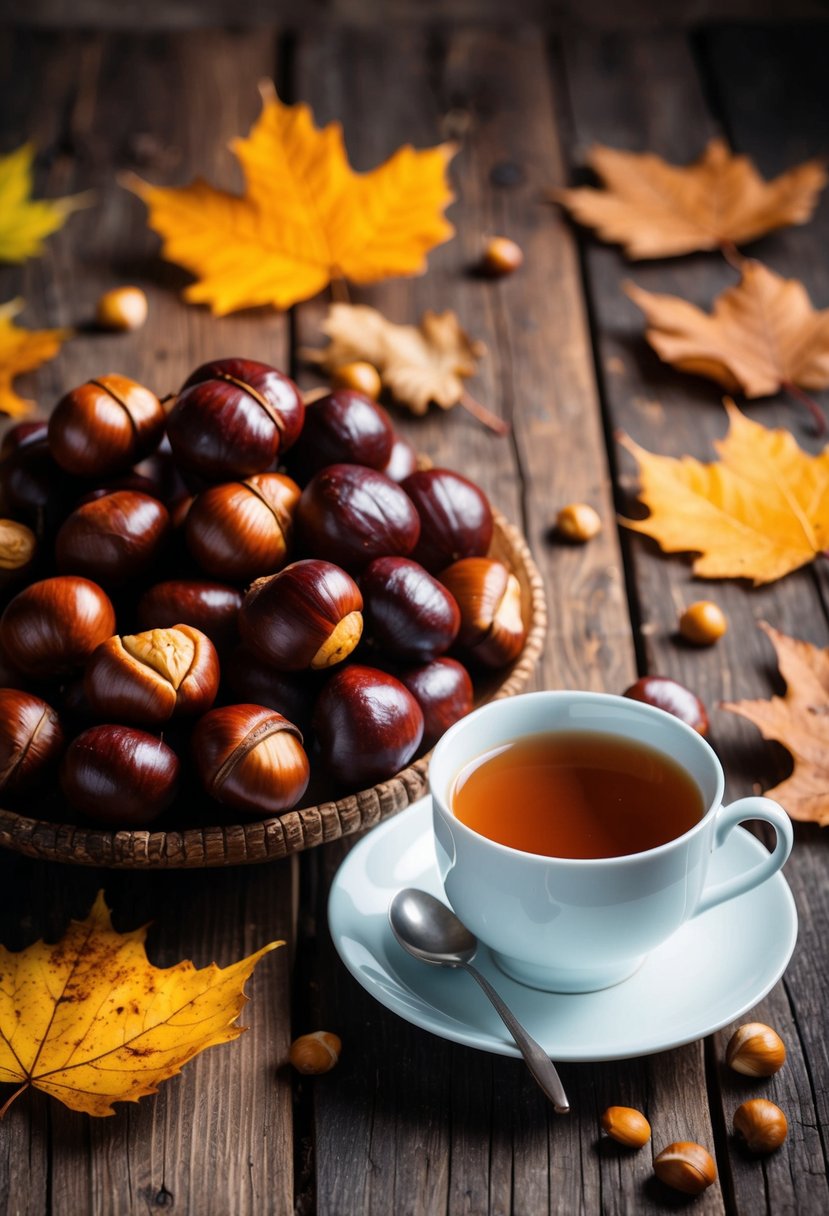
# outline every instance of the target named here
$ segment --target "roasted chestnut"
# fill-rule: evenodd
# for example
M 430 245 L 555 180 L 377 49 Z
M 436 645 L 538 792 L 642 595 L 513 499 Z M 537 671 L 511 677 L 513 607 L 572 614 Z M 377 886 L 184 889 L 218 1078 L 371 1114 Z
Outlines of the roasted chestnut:
M 443 656 L 420 665 L 399 669 L 396 674 L 416 699 L 421 708 L 424 718 L 424 731 L 422 743 L 425 748 L 431 748 L 449 727 L 473 709 L 473 685 L 468 673 L 461 663 L 449 657 Z
M 169 516 L 165 507 L 156 499 L 135 491 L 121 490 L 87 503 L 68 516 L 58 532 L 55 550 L 58 569 L 62 572 L 84 575 L 108 587 L 119 586 L 144 574 L 158 556 L 169 528 Z
M 466 557 L 487 555 L 492 538 L 493 520 L 490 504 L 482 490 L 460 474 L 442 468 L 415 471 L 402 482 L 402 487 L 415 506 L 420 520 L 420 536 L 412 556 L 432 573 L 438 573 L 453 562 Z
M 389 478 L 397 483 L 401 483 L 417 469 L 418 457 L 414 446 L 407 440 L 400 436 L 395 436 L 390 455 L 388 461 L 381 471 Z
M 33 787 L 48 773 L 57 760 L 63 747 L 63 734 L 57 712 L 44 701 L 28 692 L 0 687 L 0 791 L 10 794 Z
M 365 787 L 387 779 L 404 767 L 414 755 L 421 741 L 424 724 L 422 711 L 415 698 L 398 679 L 377 669 L 354 664 L 335 673 L 329 680 L 318 698 L 313 717 L 313 724 L 323 762 L 329 773 L 340 786 L 350 788 Z
M 707 735 L 709 722 L 705 706 L 699 697 L 689 689 L 670 678 L 656 675 L 649 675 L 640 678 L 624 692 L 623 696 L 654 706 L 674 715 L 704 736 Z
M 0 642 L 6 654 L 13 656 L 14 665 L 27 675 L 48 679 L 70 673 L 84 662 L 94 649 L 115 632 L 115 613 L 109 598 L 97 584 L 81 577 L 65 576 L 41 580 L 21 590 L 8 604 L 0 620 Z
M 299 486 L 288 477 L 275 473 L 256 474 L 245 481 L 235 481 L 212 487 L 196 497 L 185 518 L 185 536 L 192 556 L 202 569 L 216 577 L 245 582 L 263 573 L 276 571 L 286 563 L 290 547 L 293 529 L 293 514 L 300 496 Z
M 240 634 L 245 645 L 264 661 L 281 670 L 323 669 L 344 660 L 359 642 L 363 626 L 362 612 L 363 600 L 357 584 L 345 571 L 329 562 L 316 559 L 306 559 L 291 564 L 277 574 L 254 581 L 244 600 L 239 615 Z
M 37 548 L 37 541 L 34 533 L 25 525 L 12 520 L 0 519 L 0 586 L 5 587 L 12 583 L 20 581 L 31 571 Z
M 227 358 L 201 365 L 186 381 L 168 417 L 167 432 L 176 461 L 182 470 L 210 482 L 219 482 L 265 471 L 296 441 L 303 424 L 304 404 L 297 386 L 287 377 L 268 365 L 249 359 Z
M 243 596 L 238 589 L 215 582 L 196 580 L 171 580 L 153 585 L 143 593 L 137 604 L 137 619 L 140 629 L 168 628 L 180 622 L 193 626 L 208 636 L 215 646 L 221 650 L 233 645 L 238 635 L 237 619 Z
M 457 635 L 460 624 L 460 611 L 451 593 L 416 562 L 400 557 L 380 557 L 370 563 L 359 577 L 364 601 L 363 612 L 366 630 L 374 641 L 391 654 L 405 659 L 426 661 L 448 650 Z
M 415 547 L 420 529 L 418 514 L 402 488 L 377 470 L 351 464 L 334 464 L 317 473 L 303 491 L 296 511 L 296 521 L 302 546 L 315 556 L 338 563 L 348 570 L 360 570 L 376 557 L 388 555 L 408 556 Z
M 297 725 L 304 734 L 310 731 L 312 711 L 323 680 L 323 674 L 315 675 L 311 671 L 293 672 L 280 671 L 264 663 L 245 646 L 238 646 L 231 653 L 223 669 L 223 678 L 229 700 L 251 703 L 275 710 Z
M 300 800 L 308 784 L 310 769 L 299 729 L 279 713 L 252 703 L 215 708 L 200 719 L 194 730 L 192 744 L 196 767 L 205 790 L 216 800 L 246 813 L 266 816 L 290 809 Z
M 87 663 L 84 680 L 86 699 L 91 711 L 98 717 L 145 724 L 160 724 L 175 716 L 194 716 L 205 712 L 213 703 L 218 692 L 220 671 L 215 648 L 207 636 L 190 625 L 179 624 L 172 628 L 154 629 L 138 634 L 111 637 L 97 648 Z
M 526 632 L 522 617 L 521 589 L 517 578 L 499 561 L 483 557 L 468 557 L 455 562 L 440 574 L 440 580 L 452 593 L 460 608 L 461 620 L 458 641 L 469 655 L 488 667 L 500 667 L 515 659 L 523 648 Z
M 302 432 L 291 454 L 290 466 L 303 482 L 324 467 L 337 463 L 349 463 L 382 469 L 389 459 L 393 443 L 393 427 L 385 410 L 360 392 L 341 388 L 307 405 Z
M 85 730 L 69 745 L 60 768 L 60 785 L 67 800 L 73 808 L 99 823 L 121 828 L 144 826 L 152 821 L 168 807 L 175 797 L 180 768 L 176 754 L 167 744 L 152 734 L 122 725 L 98 725 Z
M 52 412 L 48 426 L 49 448 L 54 459 L 66 472 L 81 477 L 107 476 L 124 469 L 142 459 L 156 448 L 164 432 L 165 415 L 159 399 L 149 390 L 133 380 L 117 374 L 107 374 L 87 382 L 64 395 Z

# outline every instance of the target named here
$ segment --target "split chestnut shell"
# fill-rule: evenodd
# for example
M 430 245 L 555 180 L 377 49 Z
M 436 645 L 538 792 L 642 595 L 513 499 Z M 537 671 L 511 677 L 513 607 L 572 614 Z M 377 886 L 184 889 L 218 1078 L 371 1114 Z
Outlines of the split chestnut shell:
M 89 707 L 96 716 L 116 721 L 159 724 L 175 716 L 198 715 L 209 709 L 215 699 L 219 684 L 219 664 L 214 646 L 206 635 L 190 625 L 180 624 L 172 628 L 154 629 L 133 635 L 113 636 L 96 649 L 88 662 L 84 679 L 84 690 Z

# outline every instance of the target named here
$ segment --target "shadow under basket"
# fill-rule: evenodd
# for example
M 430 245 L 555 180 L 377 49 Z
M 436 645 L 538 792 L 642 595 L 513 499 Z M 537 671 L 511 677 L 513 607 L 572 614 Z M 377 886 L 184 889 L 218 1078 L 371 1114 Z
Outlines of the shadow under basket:
M 28 856 L 71 864 L 129 869 L 162 869 L 218 867 L 276 860 L 367 828 L 405 809 L 427 792 L 428 752 L 390 779 L 358 792 L 267 818 L 240 823 L 166 829 L 106 829 L 35 818 L 0 808 L 0 845 Z M 489 555 L 502 561 L 517 577 L 522 591 L 522 613 L 529 630 L 521 654 L 508 668 L 475 676 L 475 705 L 517 694 L 527 685 L 545 643 L 547 616 L 542 579 L 521 533 L 495 510 L 495 527 Z

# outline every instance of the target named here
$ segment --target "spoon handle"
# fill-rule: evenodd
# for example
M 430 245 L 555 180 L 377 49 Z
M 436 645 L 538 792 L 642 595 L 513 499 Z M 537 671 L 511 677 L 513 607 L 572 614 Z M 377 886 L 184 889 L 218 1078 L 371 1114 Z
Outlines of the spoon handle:
M 473 976 L 489 999 L 516 1042 L 531 1073 L 545 1094 L 552 1101 L 556 1113 L 563 1114 L 569 1112 L 570 1106 L 557 1070 L 549 1057 L 535 1040 L 527 1032 L 485 977 L 470 963 L 460 963 L 461 967 Z

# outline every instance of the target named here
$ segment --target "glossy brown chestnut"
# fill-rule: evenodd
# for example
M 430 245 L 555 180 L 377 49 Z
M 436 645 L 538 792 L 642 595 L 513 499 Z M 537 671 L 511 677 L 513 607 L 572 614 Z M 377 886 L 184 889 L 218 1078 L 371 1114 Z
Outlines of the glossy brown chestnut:
M 238 581 L 247 581 L 266 572 L 274 572 L 286 564 L 292 540 L 293 517 L 301 492 L 299 486 L 289 477 L 275 473 L 255 474 L 246 480 L 226 483 L 212 487 L 196 497 L 185 518 L 185 535 L 190 552 L 201 568 L 215 577 Z
M 220 672 L 216 650 L 207 636 L 190 625 L 179 624 L 172 628 L 154 629 L 133 635 L 113 636 L 97 648 L 87 663 L 84 680 L 86 699 L 91 710 L 99 718 L 145 724 L 160 724 L 175 716 L 194 716 L 205 712 L 212 706 L 218 692 Z
M 291 447 L 302 429 L 304 410 L 303 398 L 294 382 L 272 367 L 253 360 L 228 358 L 201 365 L 186 381 L 167 420 L 167 432 L 175 458 L 181 470 L 213 483 L 263 472 L 271 466 L 278 455 Z
M 37 541 L 34 533 L 25 525 L 12 520 L 0 519 L 0 588 L 23 580 L 31 572 L 37 549 Z
M 489 667 L 500 667 L 514 660 L 522 649 L 527 634 L 522 617 L 521 589 L 517 578 L 499 561 L 483 557 L 469 557 L 456 562 L 441 573 L 440 580 L 452 593 L 460 608 L 461 620 L 458 641 L 471 658 Z
M 414 755 L 421 741 L 424 725 L 422 712 L 415 698 L 398 679 L 380 670 L 355 664 L 338 671 L 329 679 L 317 701 L 313 717 L 313 724 L 324 765 L 339 786 L 352 789 L 371 785 L 389 778 L 403 768 Z
M 416 699 L 421 708 L 424 718 L 423 746 L 430 749 L 449 727 L 472 710 L 474 694 L 472 682 L 468 673 L 461 663 L 451 658 L 444 656 L 426 663 L 398 670 L 396 674 Z
M 408 556 L 417 544 L 420 528 L 417 511 L 401 487 L 377 470 L 351 464 L 334 464 L 317 473 L 303 491 L 296 511 L 296 520 L 300 541 L 305 551 L 354 571 L 360 570 L 377 557 L 389 555 Z
M 164 432 L 165 414 L 158 398 L 144 386 L 121 375 L 107 373 L 66 393 L 52 412 L 48 429 L 49 447 L 54 460 L 70 474 L 81 477 L 107 476 L 124 469 L 142 459 L 156 448 Z
M 115 632 L 115 613 L 109 598 L 97 584 L 81 577 L 63 576 L 42 580 L 26 587 L 11 600 L 0 619 L 0 643 L 5 653 L 14 657 L 14 663 L 24 674 L 43 679 L 53 679 L 71 672 L 83 663 L 98 646 Z
M 674 715 L 704 736 L 707 735 L 709 722 L 705 706 L 698 696 L 681 684 L 667 677 L 655 675 L 648 675 L 640 678 L 624 692 L 623 696 L 654 706 Z
M 418 457 L 414 447 L 407 439 L 397 435 L 394 440 L 388 461 L 381 471 L 389 478 L 397 483 L 401 483 L 417 469 Z
M 55 549 L 57 566 L 61 572 L 84 575 L 108 587 L 116 587 L 143 575 L 158 557 L 169 529 L 169 516 L 165 507 L 156 499 L 135 491 L 121 489 L 77 508 L 65 521 L 58 532 Z
M 394 435 L 391 422 L 385 410 L 360 392 L 341 388 L 307 405 L 302 432 L 291 454 L 290 465 L 302 482 L 327 466 L 338 463 L 351 463 L 382 470 L 391 455 Z
M 159 738 L 143 731 L 122 725 L 98 725 L 85 730 L 69 745 L 60 768 L 60 785 L 67 800 L 73 808 L 96 822 L 120 828 L 141 827 L 151 822 L 169 806 L 175 796 L 180 768 L 176 753 Z
M 362 611 L 363 599 L 357 584 L 345 571 L 329 562 L 316 559 L 306 559 L 293 563 L 274 575 L 256 580 L 245 597 L 239 616 L 240 634 L 245 645 L 262 660 L 281 670 L 323 669 L 332 666 L 346 658 L 358 643 L 363 629 Z
M 448 650 L 456 638 L 460 625 L 460 610 L 451 593 L 419 564 L 409 559 L 396 557 L 380 557 L 370 563 L 359 577 L 364 601 L 363 615 L 367 632 L 382 649 L 398 657 L 411 660 L 426 661 Z
M 218 650 L 222 650 L 234 644 L 238 635 L 238 614 L 243 598 L 239 590 L 221 583 L 199 580 L 169 580 L 150 587 L 142 595 L 137 604 L 137 619 L 140 629 L 168 628 L 180 622 L 193 626 L 208 636 Z
M 420 537 L 412 556 L 432 573 L 437 573 L 452 563 L 466 557 L 487 555 L 492 538 L 493 522 L 491 507 L 483 491 L 468 479 L 453 471 L 441 468 L 415 471 L 403 481 L 402 487 L 413 503 L 420 519 Z
M 299 729 L 279 713 L 252 703 L 215 708 L 199 720 L 193 733 L 192 744 L 196 767 L 205 790 L 217 801 L 249 814 L 266 816 L 288 810 L 297 804 L 308 784 L 310 769 Z
M 57 761 L 63 748 L 63 734 L 57 712 L 44 701 L 31 693 L 0 687 L 0 792 L 10 794 L 33 787 L 46 776 Z
M 73 495 L 77 496 L 77 486 L 54 461 L 49 451 L 47 437 L 47 422 L 20 423 L 9 430 L 4 438 L 0 458 L 0 510 L 30 526 L 39 538 L 52 533 L 69 509 Z
M 309 733 L 313 708 L 323 680 L 323 674 L 316 675 L 310 671 L 294 672 L 280 671 L 264 663 L 245 646 L 238 646 L 231 653 L 223 669 L 225 696 L 229 700 L 256 704 L 276 711 L 298 726 L 304 735 Z

